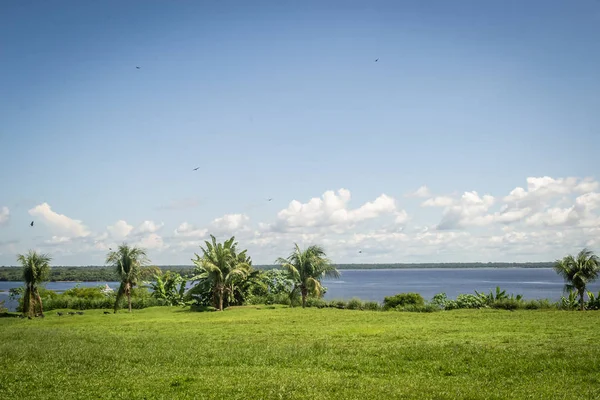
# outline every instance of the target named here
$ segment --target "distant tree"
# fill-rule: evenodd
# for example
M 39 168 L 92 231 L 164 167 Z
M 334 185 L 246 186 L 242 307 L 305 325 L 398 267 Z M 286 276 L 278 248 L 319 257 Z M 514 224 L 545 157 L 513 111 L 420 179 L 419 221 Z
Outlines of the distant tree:
M 584 295 L 587 284 L 596 280 L 600 271 L 600 259 L 591 251 L 587 249 L 582 249 L 576 257 L 569 255 L 556 262 L 554 269 L 558 274 L 562 276 L 566 283 L 565 288 L 566 291 L 576 290 L 580 299 L 580 305 L 582 312 L 585 308 Z
M 196 258 L 192 260 L 196 266 L 195 271 L 195 276 L 190 280 L 199 282 L 190 292 L 199 291 L 203 288 L 209 288 L 212 293 L 213 303 L 214 307 L 222 312 L 225 296 L 231 299 L 237 286 L 246 280 L 248 276 L 252 271 L 250 258 L 246 254 L 246 250 L 237 253 L 237 243 L 234 236 L 222 243 L 217 243 L 215 236 L 211 235 L 211 242 L 205 241 L 206 248 L 201 246 L 202 256 L 195 254 Z
M 131 295 L 132 288 L 137 285 L 142 268 L 150 262 L 144 249 L 133 246 L 131 247 L 124 243 L 115 251 L 112 251 L 107 254 L 106 260 L 106 264 L 112 266 L 120 277 L 121 283 L 117 293 L 114 308 L 116 314 L 120 301 L 124 295 L 127 296 L 129 312 L 132 312 Z
M 323 290 L 320 280 L 324 277 L 338 278 L 340 274 L 338 270 L 334 267 L 326 256 L 325 252 L 321 246 L 313 245 L 302 251 L 296 243 L 295 250 L 286 258 L 278 258 L 275 262 L 280 265 L 286 271 L 293 282 L 294 286 L 290 294 L 291 300 L 299 290 L 302 298 L 302 307 L 306 307 L 306 299 L 309 294 L 313 295 L 320 296 Z
M 50 271 L 50 264 L 51 259 L 49 255 L 45 254 L 40 254 L 35 251 L 30 250 L 26 255 L 19 254 L 17 260 L 23 269 L 23 279 L 25 283 L 25 290 L 23 296 L 23 313 L 31 317 L 35 315 L 37 305 L 39 308 L 40 313 L 43 317 L 43 307 L 41 298 L 38 289 L 40 284 L 48 279 Z

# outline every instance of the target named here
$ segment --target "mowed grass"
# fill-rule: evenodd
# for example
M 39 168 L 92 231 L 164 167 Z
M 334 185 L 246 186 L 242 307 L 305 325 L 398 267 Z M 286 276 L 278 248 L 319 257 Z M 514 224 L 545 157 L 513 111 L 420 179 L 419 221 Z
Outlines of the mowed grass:
M 327 309 L 307 309 L 259 306 L 235 308 L 218 313 L 196 313 L 176 308 L 155 308 L 105 315 L 102 310 L 86 311 L 83 316 L 59 316 L 50 311 L 45 319 L 24 320 L 8 318 L 0 319 L 0 398 L 13 399 L 132 399 L 387 399 L 600 399 L 600 314 L 595 312 L 463 310 L 427 314 L 392 312 L 376 312 Z

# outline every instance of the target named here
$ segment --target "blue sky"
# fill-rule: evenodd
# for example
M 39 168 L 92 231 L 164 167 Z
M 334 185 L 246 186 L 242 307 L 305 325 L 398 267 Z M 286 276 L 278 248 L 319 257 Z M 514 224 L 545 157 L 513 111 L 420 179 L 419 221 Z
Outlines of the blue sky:
M 0 4 L 0 265 L 13 265 L 17 253 L 33 248 L 51 253 L 57 264 L 101 264 L 108 248 L 121 241 L 146 246 L 153 261 L 162 264 L 187 263 L 210 232 L 222 238 L 234 234 L 259 264 L 288 253 L 293 243 L 322 243 L 336 262 L 546 261 L 585 245 L 598 249 L 600 234 L 597 150 L 600 146 L 600 2 L 549 1 L 417 1 L 139 2 L 22 1 Z M 521 186 L 520 204 L 509 193 Z M 418 196 L 409 196 L 424 185 Z

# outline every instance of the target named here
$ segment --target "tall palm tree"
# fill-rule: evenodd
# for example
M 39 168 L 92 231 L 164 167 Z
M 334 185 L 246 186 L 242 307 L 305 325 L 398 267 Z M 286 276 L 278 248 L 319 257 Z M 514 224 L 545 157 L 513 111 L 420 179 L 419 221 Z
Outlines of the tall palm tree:
M 50 270 L 50 264 L 51 259 L 49 255 L 45 254 L 40 254 L 35 251 L 30 250 L 26 255 L 19 254 L 16 259 L 21 265 L 23 269 L 23 277 L 25 284 L 25 290 L 23 300 L 23 313 L 31 317 L 36 313 L 36 306 L 39 306 L 40 315 L 44 317 L 42 301 L 38 289 L 38 285 L 47 280 Z
M 195 254 L 196 258 L 192 260 L 196 266 L 195 271 L 195 276 L 190 280 L 199 282 L 197 286 L 204 286 L 208 285 L 213 294 L 213 304 L 219 311 L 223 311 L 223 303 L 226 294 L 233 295 L 236 285 L 245 280 L 251 271 L 251 260 L 246 254 L 246 250 L 237 253 L 237 243 L 234 236 L 222 243 L 217 243 L 215 236 L 211 235 L 211 242 L 205 241 L 206 248 L 201 246 L 202 256 Z
M 129 312 L 132 312 L 131 297 L 131 292 L 133 288 L 137 283 L 140 278 L 140 273 L 143 267 L 150 262 L 144 249 L 133 246 L 131 247 L 124 243 L 115 251 L 112 251 L 107 254 L 106 260 L 106 264 L 114 267 L 121 280 L 120 286 L 118 290 L 114 307 L 114 312 L 116 313 L 121 299 L 124 295 L 127 296 L 128 302 Z
M 580 306 L 582 311 L 585 309 L 584 296 L 587 284 L 597 279 L 600 272 L 600 259 L 591 251 L 587 249 L 582 249 L 576 257 L 569 255 L 557 261 L 554 267 L 555 271 L 565 279 L 565 291 L 569 291 L 575 289 L 578 293 L 580 300 Z
M 338 278 L 340 275 L 338 270 L 334 267 L 326 256 L 324 249 L 318 245 L 313 245 L 302 251 L 296 243 L 295 250 L 286 258 L 278 258 L 275 262 L 283 267 L 283 268 L 294 282 L 294 286 L 290 295 L 292 299 L 299 289 L 302 299 L 302 307 L 306 307 L 306 299 L 309 294 L 320 296 L 323 288 L 320 281 L 324 277 Z

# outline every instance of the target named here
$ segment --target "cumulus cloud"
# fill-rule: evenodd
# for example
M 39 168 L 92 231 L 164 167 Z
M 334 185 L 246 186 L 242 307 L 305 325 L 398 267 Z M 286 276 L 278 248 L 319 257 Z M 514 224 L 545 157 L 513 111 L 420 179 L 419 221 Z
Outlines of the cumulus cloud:
M 191 223 L 183 222 L 174 232 L 175 236 L 183 237 L 204 238 L 208 235 L 208 229 L 199 229 L 195 228 Z
M 9 207 L 3 206 L 0 210 L 0 226 L 1 226 L 7 223 L 10 217 Z
M 38 218 L 52 229 L 65 234 L 71 237 L 84 237 L 90 234 L 89 230 L 81 221 L 69 218 L 65 215 L 56 213 L 51 209 L 50 205 L 46 203 L 42 203 L 29 210 L 30 215 Z
M 454 203 L 454 199 L 452 197 L 446 196 L 440 196 L 428 199 L 421 204 L 424 207 L 446 207 L 450 206 Z
M 368 202 L 355 209 L 349 209 L 348 204 L 351 198 L 350 190 L 341 189 L 336 192 L 332 191 L 326 191 L 321 198 L 312 198 L 306 203 L 293 200 L 286 209 L 282 210 L 278 213 L 275 229 L 283 231 L 298 228 L 333 227 L 347 227 L 359 222 L 377 218 L 387 214 L 395 216 L 397 221 L 404 222 L 407 218 L 406 211 L 397 209 L 395 198 L 382 194 L 373 201 Z
M 476 191 L 465 192 L 460 199 L 453 205 L 446 208 L 443 214 L 441 222 L 438 224 L 437 229 L 441 230 L 463 228 L 470 226 L 483 226 L 492 222 L 494 218 L 490 215 L 486 215 L 487 212 L 494 203 L 495 200 L 493 196 L 487 195 L 480 197 Z
M 227 214 L 222 217 L 217 218 L 213 220 L 210 226 L 213 234 L 219 235 L 223 234 L 234 235 L 238 232 L 248 230 L 249 228 L 247 224 L 249 221 L 249 217 L 243 214 Z
M 133 230 L 133 226 L 128 224 L 125 220 L 119 220 L 113 225 L 107 227 L 107 229 L 113 239 L 117 240 L 121 240 L 127 237 Z
M 431 196 L 431 192 L 429 188 L 424 185 L 420 187 L 415 191 L 407 194 L 406 197 L 411 197 L 424 198 L 429 197 Z
M 146 220 L 135 229 L 135 233 L 139 234 L 154 233 L 160 230 L 164 225 L 165 224 L 161 222 L 160 224 L 155 223 L 155 222 L 150 220 Z

